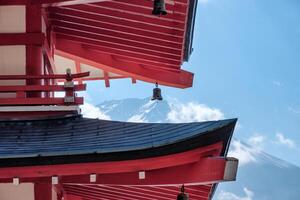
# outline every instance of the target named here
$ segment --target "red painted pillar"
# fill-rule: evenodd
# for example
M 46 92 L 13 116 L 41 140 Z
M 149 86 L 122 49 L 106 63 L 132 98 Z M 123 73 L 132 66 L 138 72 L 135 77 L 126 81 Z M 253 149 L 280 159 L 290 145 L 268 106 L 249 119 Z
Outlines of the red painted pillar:
M 43 71 L 42 68 L 42 46 L 34 45 L 26 45 L 26 74 L 29 75 L 41 75 Z M 41 5 L 27 5 L 26 8 L 26 32 L 29 33 L 41 33 L 42 31 L 42 20 Z M 28 80 L 26 84 L 29 85 L 41 85 L 41 80 Z M 40 97 L 42 93 L 38 92 L 33 92 L 26 95 L 29 97 Z
M 34 186 L 34 200 L 52 200 L 52 186 L 51 184 L 39 183 L 35 183 Z

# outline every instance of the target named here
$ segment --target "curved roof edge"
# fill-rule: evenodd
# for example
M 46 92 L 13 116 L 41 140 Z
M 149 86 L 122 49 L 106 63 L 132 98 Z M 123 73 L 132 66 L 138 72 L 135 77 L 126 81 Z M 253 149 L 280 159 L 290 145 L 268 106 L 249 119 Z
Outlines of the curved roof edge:
M 223 146 L 222 150 L 219 156 L 226 156 L 235 125 L 237 119 L 233 119 L 217 121 L 171 124 L 147 123 L 136 123 L 109 121 L 94 119 L 90 119 L 78 117 L 56 119 L 35 121 L 0 122 L 0 167 L 15 166 L 20 166 L 43 165 L 94 162 L 116 161 L 125 160 L 140 159 L 168 155 L 183 152 L 222 142 Z

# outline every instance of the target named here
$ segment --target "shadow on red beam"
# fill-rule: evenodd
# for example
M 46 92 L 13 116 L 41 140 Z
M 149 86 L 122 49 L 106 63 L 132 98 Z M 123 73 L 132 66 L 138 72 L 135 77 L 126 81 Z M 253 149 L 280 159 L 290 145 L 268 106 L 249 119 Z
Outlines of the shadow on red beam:
M 3 98 L 1 99 L 0 97 L 0 105 L 2 106 L 25 105 L 66 105 L 65 98 Z M 74 102 L 68 104 L 72 105 L 76 105 L 83 104 L 83 97 L 75 97 L 74 100 Z
M 86 77 L 90 75 L 90 72 L 84 72 L 82 73 L 72 74 L 69 76 L 65 74 L 55 74 L 37 75 L 0 75 L 0 80 L 20 80 L 37 79 L 66 79 L 71 78 L 73 79 Z
M 223 181 L 231 181 L 235 179 L 234 177 L 230 179 L 226 178 L 226 168 L 228 164 L 228 160 L 225 158 L 202 158 L 198 162 L 181 165 L 178 166 L 152 170 L 146 170 L 144 179 L 139 179 L 139 171 L 123 173 L 98 174 L 97 181 L 93 183 L 90 183 L 90 174 L 81 175 L 63 176 L 59 176 L 59 184 L 69 184 L 74 185 L 89 184 L 93 185 L 97 184 L 120 185 L 138 185 L 142 186 L 149 185 L 153 186 L 168 185 L 170 186 L 184 183 L 187 185 L 204 184 L 208 184 L 215 183 Z M 50 177 L 40 178 L 20 178 L 20 182 L 24 182 L 47 183 L 52 182 Z M 12 182 L 12 178 L 1 178 L 0 182 Z M 60 166 L 57 166 L 57 171 L 60 171 Z
M 111 55 L 107 53 L 100 53 L 100 52 L 82 48 L 82 45 L 70 41 L 57 39 L 56 49 L 61 51 L 57 54 L 64 54 L 69 56 L 67 57 L 78 57 L 98 63 L 102 67 L 101 70 L 108 71 L 125 76 L 132 77 L 138 80 L 140 80 L 153 83 L 158 82 L 159 84 L 169 86 L 181 88 L 187 88 L 192 86 L 193 78 L 193 74 L 189 72 L 182 70 L 175 72 L 164 70 L 158 68 L 152 67 L 147 68 L 143 67 L 143 63 L 139 64 L 129 62 L 121 61 L 113 59 Z
M 44 42 L 45 37 L 43 33 L 0 33 L 0 45 L 42 45 Z
M 100 174 L 98 177 L 98 181 L 94 184 L 101 184 L 134 185 L 176 185 L 181 183 L 192 184 L 214 183 L 224 181 L 224 175 L 226 163 L 226 158 L 205 158 L 207 159 L 202 159 L 198 162 L 179 166 L 160 169 L 145 171 L 145 179 L 139 179 L 139 173 L 137 172 L 124 173 L 108 174 Z M 71 183 L 86 184 L 90 183 L 89 180 L 89 176 L 79 176 L 77 177 L 62 177 L 60 181 L 62 183 Z

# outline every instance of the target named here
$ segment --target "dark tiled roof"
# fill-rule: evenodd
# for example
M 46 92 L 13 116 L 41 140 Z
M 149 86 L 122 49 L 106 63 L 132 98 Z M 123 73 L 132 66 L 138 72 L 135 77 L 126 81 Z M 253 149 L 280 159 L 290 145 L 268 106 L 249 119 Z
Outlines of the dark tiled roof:
M 206 135 L 223 127 L 231 127 L 228 134 L 222 134 L 227 136 L 223 140 L 230 140 L 236 119 L 217 121 L 175 124 L 151 123 L 136 123 L 109 121 L 94 119 L 90 119 L 79 117 L 71 117 L 67 118 L 34 121 L 14 121 L 0 122 L 0 159 L 58 156 L 83 155 L 90 154 L 103 154 L 134 151 L 139 151 L 147 149 L 154 149 L 170 145 L 198 137 L 202 135 Z

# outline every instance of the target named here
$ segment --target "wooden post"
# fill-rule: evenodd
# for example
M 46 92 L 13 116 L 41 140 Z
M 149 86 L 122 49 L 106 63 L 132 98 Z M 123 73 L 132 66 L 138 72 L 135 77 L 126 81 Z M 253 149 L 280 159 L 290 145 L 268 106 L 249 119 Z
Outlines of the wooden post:
M 42 46 L 40 45 L 26 45 L 26 74 L 29 75 L 42 75 L 43 70 L 42 69 Z M 41 33 L 42 31 L 42 20 L 41 5 L 26 5 L 26 32 L 29 33 Z M 27 85 L 41 85 L 42 81 L 38 79 L 39 80 L 27 80 Z M 41 97 L 41 92 L 30 92 L 26 95 L 29 97 Z
M 34 200 L 52 200 L 52 185 L 49 183 L 35 183 L 34 186 Z

